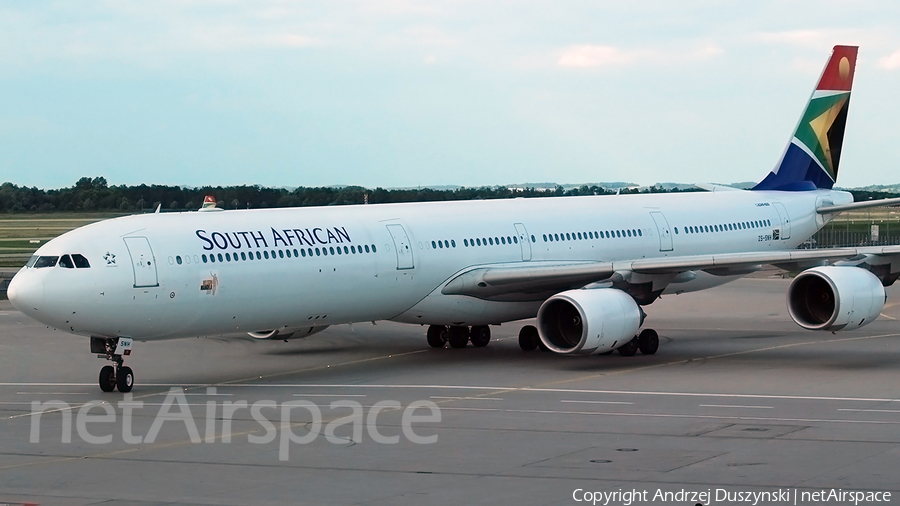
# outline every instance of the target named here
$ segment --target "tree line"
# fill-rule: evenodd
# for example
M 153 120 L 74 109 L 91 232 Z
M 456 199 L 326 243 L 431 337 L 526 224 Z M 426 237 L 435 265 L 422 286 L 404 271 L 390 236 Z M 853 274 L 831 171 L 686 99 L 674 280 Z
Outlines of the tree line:
M 335 187 L 301 187 L 294 189 L 264 187 L 257 185 L 191 188 L 164 185 L 110 186 L 104 177 L 82 177 L 72 187 L 48 190 L 20 186 L 7 182 L 0 185 L 0 209 L 7 213 L 36 212 L 91 212 L 96 211 L 151 212 L 159 206 L 165 211 L 196 210 L 202 205 L 205 196 L 210 195 L 216 197 L 218 207 L 230 209 L 290 207 L 461 200 L 616 194 L 617 190 L 590 185 L 567 189 L 559 185 L 552 189 L 536 188 L 483 187 L 446 190 L 426 188 L 414 189 L 369 189 L 357 186 Z M 683 191 L 697 191 L 696 189 L 680 190 L 656 186 L 640 190 L 636 188 L 620 189 L 623 194 Z
M 610 189 L 595 185 L 587 185 L 566 189 L 562 185 L 554 188 L 464 187 L 456 189 L 387 189 L 381 188 L 369 189 L 357 186 L 335 187 L 301 187 L 294 189 L 264 187 L 257 185 L 191 188 L 163 185 L 109 186 L 103 177 L 82 177 L 72 187 L 46 190 L 21 186 L 8 182 L 0 184 L 0 210 L 9 213 L 34 212 L 91 212 L 96 211 L 115 212 L 151 212 L 159 206 L 165 211 L 196 210 L 201 206 L 205 196 L 210 195 L 217 199 L 217 206 L 226 209 L 292 207 L 410 202 L 592 195 L 681 192 L 702 191 L 696 188 L 682 189 L 666 189 L 659 185 L 642 189 L 634 188 Z M 896 193 L 849 190 L 857 201 L 900 196 Z

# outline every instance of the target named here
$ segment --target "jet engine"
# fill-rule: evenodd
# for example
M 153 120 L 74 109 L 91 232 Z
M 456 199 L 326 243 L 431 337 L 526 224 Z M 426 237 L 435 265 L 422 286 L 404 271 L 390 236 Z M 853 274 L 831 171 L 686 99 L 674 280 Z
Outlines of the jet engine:
M 610 351 L 630 341 L 637 333 L 641 323 L 641 311 L 632 297 L 626 293 L 617 289 L 607 288 L 569 290 L 553 296 L 543 303 L 538 312 L 537 323 L 540 339 L 551 351 L 561 354 L 575 354 L 584 355 Z
M 788 290 L 788 307 L 790 315 L 797 324 L 805 329 L 830 331 L 849 330 L 859 328 L 875 320 L 880 313 L 886 301 L 884 288 L 878 278 L 870 272 L 861 268 L 846 266 L 825 266 L 805 270 L 794 279 Z
M 282 340 L 304 338 L 316 333 L 320 332 L 326 329 L 328 325 L 322 326 L 294 327 L 286 327 L 270 330 L 262 330 L 254 332 L 247 332 L 252 337 L 260 340 L 277 339 L 284 339 Z

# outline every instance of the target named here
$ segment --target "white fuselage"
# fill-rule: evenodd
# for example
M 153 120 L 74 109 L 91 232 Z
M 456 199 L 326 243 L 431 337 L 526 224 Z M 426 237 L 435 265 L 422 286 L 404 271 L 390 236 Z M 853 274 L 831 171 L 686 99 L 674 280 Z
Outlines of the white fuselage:
M 848 193 L 822 190 L 809 192 L 756 192 L 744 191 L 547 198 L 149 214 L 107 220 L 66 233 L 38 249 L 36 256 L 84 255 L 91 268 L 24 267 L 11 283 L 19 309 L 43 323 L 77 334 L 110 337 L 125 336 L 143 340 L 321 326 L 362 321 L 391 320 L 413 323 L 475 325 L 493 324 L 535 316 L 541 301 L 501 302 L 441 293 L 442 286 L 461 272 L 481 266 L 576 262 L 617 262 L 660 257 L 794 249 L 825 224 L 816 212 L 817 200 L 838 204 L 853 201 Z M 695 278 L 668 286 L 669 291 L 693 291 L 735 279 L 700 273 Z

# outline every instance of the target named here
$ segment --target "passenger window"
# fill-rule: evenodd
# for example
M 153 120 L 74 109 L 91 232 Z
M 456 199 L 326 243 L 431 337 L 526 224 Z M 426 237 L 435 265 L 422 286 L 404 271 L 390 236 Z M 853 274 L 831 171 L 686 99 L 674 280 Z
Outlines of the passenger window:
M 507 244 L 512 244 L 512 238 L 509 236 L 507 236 L 506 241 L 507 239 Z
M 369 253 L 369 246 L 367 245 L 365 245 L 365 252 L 368 253 Z
M 64 268 L 68 268 L 70 269 L 74 268 L 74 265 L 69 255 L 63 255 L 59 260 L 59 266 Z
M 499 245 L 500 245 L 500 242 L 498 237 L 495 237 L 494 240 L 495 241 L 494 244 Z
M 90 265 L 87 259 L 83 255 L 79 254 L 72 254 L 72 259 L 76 268 L 90 268 Z
M 319 248 L 315 248 L 315 252 L 316 256 L 320 256 L 321 253 Z
M 283 250 L 278 250 L 279 259 L 280 258 L 284 258 L 284 254 Z
M 211 263 L 215 263 L 216 262 L 216 258 L 215 255 L 211 254 L 210 254 L 209 258 Z
M 269 255 L 268 251 L 264 251 L 263 254 L 265 258 L 265 259 L 269 259 Z
M 437 243 L 439 248 L 442 249 L 443 249 L 444 246 L 442 241 L 438 241 L 438 243 Z
M 183 264 L 182 263 L 182 259 L 179 254 L 177 257 L 176 255 L 176 263 L 179 265 Z
M 494 244 L 493 238 L 488 238 L 489 244 L 492 245 Z
M 226 260 L 230 262 L 231 261 L 231 257 L 229 253 L 226 253 L 225 256 L 226 256 Z
M 464 238 L 464 246 L 467 247 L 469 246 L 468 239 Z
M 432 241 L 432 249 L 437 249 L 437 245 L 435 241 Z
M 356 249 L 355 245 L 351 245 L 350 249 L 351 251 L 351 253 L 356 254 Z
M 291 250 L 285 250 L 285 254 L 287 258 L 291 258 L 292 257 L 292 253 Z
M 306 257 L 307 256 L 306 254 L 306 250 L 301 249 L 300 252 L 302 256 L 302 257 Z
M 201 258 L 203 263 L 207 263 L 207 258 L 206 254 L 203 254 Z
M 257 260 L 261 260 L 262 258 L 261 253 L 260 251 L 256 251 L 255 255 Z
M 373 253 L 377 252 L 375 245 L 372 245 L 372 251 Z
M 219 262 L 223 262 L 224 260 L 223 261 L 223 256 L 220 252 L 220 254 L 217 254 L 218 260 Z
M 450 243 L 451 241 L 451 245 L 454 249 L 456 246 L 455 240 L 451 240 Z
M 443 243 L 444 243 L 444 247 L 449 248 L 450 246 L 449 247 L 449 242 L 446 240 L 444 240 Z

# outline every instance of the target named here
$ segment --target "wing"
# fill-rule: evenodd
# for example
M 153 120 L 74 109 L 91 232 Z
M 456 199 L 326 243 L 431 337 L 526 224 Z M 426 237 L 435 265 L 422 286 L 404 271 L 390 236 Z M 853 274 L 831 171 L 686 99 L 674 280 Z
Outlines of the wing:
M 684 272 L 702 271 L 719 276 L 743 275 L 759 270 L 764 265 L 772 265 L 787 270 L 801 270 L 816 266 L 829 264 L 857 266 L 871 270 L 887 287 L 900 276 L 900 245 L 858 248 L 837 248 L 810 250 L 796 250 L 668 257 L 610 262 L 535 262 L 479 266 L 458 273 L 442 287 L 441 292 L 446 295 L 465 295 L 487 300 L 508 301 L 528 301 L 541 300 L 561 291 L 582 287 L 597 282 L 630 283 L 636 276 L 641 282 L 655 285 L 648 292 L 658 292 Z

